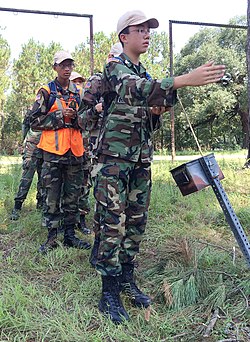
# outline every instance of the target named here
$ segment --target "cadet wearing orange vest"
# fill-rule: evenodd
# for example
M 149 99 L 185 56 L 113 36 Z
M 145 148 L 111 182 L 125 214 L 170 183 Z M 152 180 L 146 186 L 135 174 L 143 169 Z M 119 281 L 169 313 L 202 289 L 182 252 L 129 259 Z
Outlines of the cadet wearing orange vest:
M 48 229 L 48 236 L 47 241 L 40 246 L 39 252 L 46 253 L 49 249 L 57 247 L 56 239 L 58 229 L 62 224 L 64 228 L 64 245 L 66 246 L 87 249 L 91 247 L 89 243 L 79 239 L 75 235 L 75 227 L 79 220 L 78 200 L 81 192 L 81 188 L 83 180 L 83 159 L 84 149 L 81 130 L 78 124 L 77 112 L 80 102 L 80 91 L 69 79 L 74 66 L 74 61 L 71 55 L 65 51 L 60 51 L 55 54 L 53 67 L 57 74 L 56 79 L 39 90 L 31 114 L 31 127 L 36 130 L 42 130 L 42 134 L 38 147 L 43 150 L 43 155 L 44 161 L 42 173 L 43 184 L 45 188 L 46 202 L 43 212 L 43 223 Z

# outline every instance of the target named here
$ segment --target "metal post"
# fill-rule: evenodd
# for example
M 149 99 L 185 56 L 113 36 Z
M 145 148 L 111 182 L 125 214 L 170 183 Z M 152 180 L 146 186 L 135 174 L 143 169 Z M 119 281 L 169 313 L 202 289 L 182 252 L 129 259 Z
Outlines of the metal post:
M 90 39 L 90 67 L 91 75 L 93 74 L 94 66 L 94 62 L 93 43 L 93 15 L 85 14 L 73 13 L 48 11 L 34 10 L 23 9 L 11 8 L 6 8 L 0 7 L 0 11 L 3 11 L 17 13 L 37 14 L 43 15 L 62 16 L 78 17 L 83 18 L 89 18 Z
M 218 177 L 218 173 L 215 170 L 214 166 L 216 162 L 206 156 L 199 158 L 200 163 L 204 172 L 207 177 L 209 182 L 212 187 L 215 194 L 223 211 L 227 221 L 231 228 L 240 248 L 242 252 L 245 257 L 250 269 L 250 244 L 244 231 L 232 207 L 224 189 Z
M 94 69 L 94 55 L 93 40 L 94 40 L 93 37 L 94 36 L 93 31 L 93 17 L 91 16 L 89 17 L 90 23 L 90 69 L 91 75 L 93 75 Z
M 172 162 L 174 162 L 176 156 L 175 145 L 175 117 L 174 108 L 173 106 L 170 110 L 170 115 L 171 133 L 171 150 Z M 169 24 L 169 40 L 170 58 L 170 77 L 173 77 L 173 49 L 172 30 L 172 22 L 170 19 Z

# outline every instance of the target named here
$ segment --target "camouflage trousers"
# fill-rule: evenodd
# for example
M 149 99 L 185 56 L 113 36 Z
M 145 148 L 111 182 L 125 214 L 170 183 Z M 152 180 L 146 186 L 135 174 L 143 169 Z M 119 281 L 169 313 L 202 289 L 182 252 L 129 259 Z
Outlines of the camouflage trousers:
M 21 178 L 18 191 L 14 199 L 17 202 L 24 202 L 30 189 L 35 172 L 37 172 L 38 179 L 37 182 L 37 191 L 36 198 L 38 203 L 42 203 L 44 194 L 42 185 L 41 176 L 43 160 L 42 158 L 38 158 L 34 156 L 29 156 L 31 157 L 23 157 L 23 162 L 22 167 L 23 169 Z
M 43 186 L 44 186 L 46 198 L 45 204 L 43 210 L 43 225 L 49 229 L 54 228 L 59 228 L 62 224 L 69 225 L 79 223 L 79 208 L 78 204 L 83 180 L 83 169 L 82 164 L 70 165 L 61 163 L 49 162 L 43 162 L 42 176 Z
M 95 239 L 99 240 L 99 245 L 96 252 L 96 261 L 95 266 L 97 271 L 103 275 L 115 276 L 121 274 L 121 264 L 132 262 L 139 250 L 139 246 L 146 227 L 151 190 L 151 170 L 150 163 L 133 162 L 121 160 L 116 158 L 109 157 L 102 163 L 99 162 L 96 168 L 97 172 L 94 189 L 94 194 L 96 201 L 94 220 Z
M 85 214 L 89 213 L 90 209 L 90 200 L 89 202 L 90 188 L 92 187 L 91 168 L 91 161 L 89 157 L 87 156 L 84 157 L 83 168 L 83 182 L 81 190 L 81 194 L 79 200 L 79 206 L 80 214 L 86 215 Z

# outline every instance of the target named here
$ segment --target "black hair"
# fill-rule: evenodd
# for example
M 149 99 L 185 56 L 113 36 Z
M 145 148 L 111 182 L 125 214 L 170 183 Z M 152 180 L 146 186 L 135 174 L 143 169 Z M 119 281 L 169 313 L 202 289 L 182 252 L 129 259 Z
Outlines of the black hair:
M 124 43 L 121 41 L 120 36 L 122 34 L 129 34 L 129 26 L 128 26 L 125 28 L 120 32 L 118 38 L 119 36 L 119 40 L 122 45 L 122 47 L 124 47 Z

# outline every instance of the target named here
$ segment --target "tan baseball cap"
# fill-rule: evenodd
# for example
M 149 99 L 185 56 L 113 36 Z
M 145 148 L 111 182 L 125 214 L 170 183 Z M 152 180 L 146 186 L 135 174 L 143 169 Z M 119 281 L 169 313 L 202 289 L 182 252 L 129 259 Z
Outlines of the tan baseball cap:
M 142 24 L 146 22 L 148 22 L 149 26 L 149 28 L 157 28 L 159 25 L 159 23 L 157 19 L 153 18 L 147 18 L 143 12 L 138 10 L 134 11 L 129 11 L 122 15 L 118 21 L 117 26 L 117 34 L 119 35 L 121 31 L 123 31 L 126 27 L 136 25 Z
M 82 79 L 83 83 L 85 80 L 85 79 L 82 75 L 77 72 L 73 71 L 72 73 L 71 71 L 71 74 L 69 78 L 71 81 L 72 81 L 78 78 Z
M 65 51 L 59 51 L 55 53 L 54 58 L 54 65 L 57 64 L 59 64 L 65 60 L 69 59 L 70 60 L 74 61 L 73 57 L 72 56 L 69 52 Z
M 119 56 L 123 51 L 123 48 L 121 43 L 119 42 L 117 43 L 115 43 L 111 48 L 109 53 L 115 57 Z

